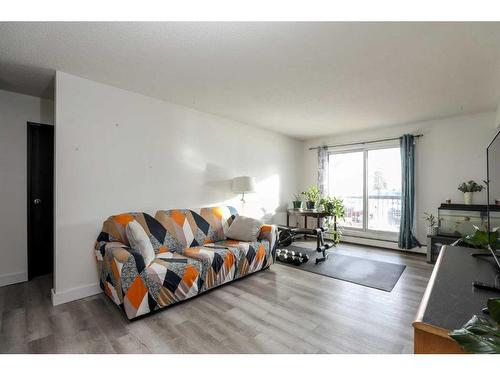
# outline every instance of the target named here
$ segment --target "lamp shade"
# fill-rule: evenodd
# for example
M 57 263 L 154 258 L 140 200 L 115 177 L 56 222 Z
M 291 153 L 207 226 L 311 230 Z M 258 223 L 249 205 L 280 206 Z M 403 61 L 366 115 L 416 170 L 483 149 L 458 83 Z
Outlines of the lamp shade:
M 238 176 L 240 177 L 235 177 L 232 181 L 232 192 L 237 193 L 247 193 L 254 192 L 255 190 L 255 182 L 253 178 L 254 177 L 246 176 Z

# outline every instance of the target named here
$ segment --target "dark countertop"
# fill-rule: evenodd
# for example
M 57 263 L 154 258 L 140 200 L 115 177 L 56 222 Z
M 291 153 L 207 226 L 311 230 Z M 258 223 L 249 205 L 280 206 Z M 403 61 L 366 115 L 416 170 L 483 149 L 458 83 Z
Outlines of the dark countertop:
M 479 251 L 474 249 L 461 247 L 443 246 L 438 267 L 423 316 L 421 322 L 449 330 L 459 328 L 471 318 L 473 314 L 482 315 L 481 309 L 485 307 L 488 298 L 500 297 L 500 293 L 478 289 L 472 287 L 472 282 L 476 280 L 500 285 L 500 272 L 491 257 L 473 257 L 469 254 Z

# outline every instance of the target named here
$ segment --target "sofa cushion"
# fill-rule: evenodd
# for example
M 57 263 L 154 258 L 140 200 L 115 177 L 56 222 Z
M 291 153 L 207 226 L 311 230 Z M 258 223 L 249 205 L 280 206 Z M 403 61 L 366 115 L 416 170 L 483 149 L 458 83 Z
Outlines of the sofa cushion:
M 185 248 L 199 246 L 208 243 L 226 239 L 225 234 L 237 213 L 235 209 L 231 207 L 213 207 L 211 208 L 202 208 L 198 210 L 179 209 L 167 210 L 160 210 L 156 212 L 155 217 L 165 229 L 166 233 L 163 244 L 168 251 L 183 253 Z
M 148 266 L 155 258 L 155 252 L 151 242 L 147 234 L 143 228 L 136 220 L 132 220 L 127 224 L 126 229 L 126 235 L 131 247 L 136 250 L 141 254 L 144 259 L 145 265 Z
M 209 234 L 205 243 L 212 242 L 220 241 L 226 239 L 226 233 L 228 229 L 232 223 L 234 219 L 238 214 L 237 210 L 233 207 L 229 206 L 223 206 L 221 207 L 210 207 L 202 208 L 198 211 L 200 216 L 204 218 L 208 222 L 210 226 Z
M 241 277 L 266 267 L 272 263 L 272 255 L 269 241 L 265 239 L 249 242 L 233 240 L 228 239 L 224 241 L 220 241 L 213 244 L 209 244 L 206 246 L 224 246 L 231 250 L 237 259 L 237 269 L 235 278 Z
M 203 267 L 201 276 L 203 281 L 202 291 L 206 290 L 233 280 L 236 275 L 237 259 L 233 250 L 226 247 L 213 247 L 212 244 L 208 244 L 204 246 L 189 247 L 184 250 L 184 255 L 190 258 L 195 259 L 201 262 Z
M 239 215 L 236 216 L 231 225 L 230 225 L 226 234 L 227 238 L 235 240 L 250 242 L 256 241 L 259 235 L 262 222 L 259 220 L 252 218 Z

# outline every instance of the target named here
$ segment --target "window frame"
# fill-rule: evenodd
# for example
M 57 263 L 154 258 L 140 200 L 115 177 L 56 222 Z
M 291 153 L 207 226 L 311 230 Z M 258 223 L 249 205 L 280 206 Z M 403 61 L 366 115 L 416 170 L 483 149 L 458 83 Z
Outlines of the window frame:
M 337 147 L 328 152 L 328 165 L 330 165 L 330 155 L 357 152 L 363 152 L 363 223 L 362 228 L 360 228 L 341 226 L 343 234 L 347 236 L 387 241 L 393 242 L 397 242 L 399 235 L 399 231 L 397 232 L 368 229 L 368 208 L 369 204 L 368 187 L 368 151 L 394 148 L 400 148 L 399 140 L 392 140 L 390 141 L 384 141 L 356 146 L 351 146 Z M 328 167 L 327 175 L 328 181 L 327 188 L 328 194 L 330 190 L 330 167 Z

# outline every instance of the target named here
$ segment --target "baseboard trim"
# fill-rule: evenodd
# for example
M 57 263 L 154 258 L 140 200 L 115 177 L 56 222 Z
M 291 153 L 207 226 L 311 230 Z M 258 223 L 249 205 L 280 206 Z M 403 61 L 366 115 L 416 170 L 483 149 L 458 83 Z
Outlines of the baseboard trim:
M 54 289 L 51 289 L 52 302 L 53 306 L 55 306 L 76 300 L 102 293 L 102 291 L 98 283 L 93 284 L 89 284 L 84 286 L 71 289 L 64 291 L 59 292 L 55 292 Z
M 378 247 L 390 249 L 417 253 L 421 253 L 426 254 L 426 246 L 418 247 L 409 250 L 405 249 L 400 249 L 397 243 L 395 242 L 381 240 L 371 239 L 359 237 L 355 237 L 344 235 L 342 238 L 342 242 L 358 244 Z
M 18 283 L 28 281 L 28 279 L 27 272 L 20 272 L 16 273 L 13 273 L 0 275 L 0 287 Z

